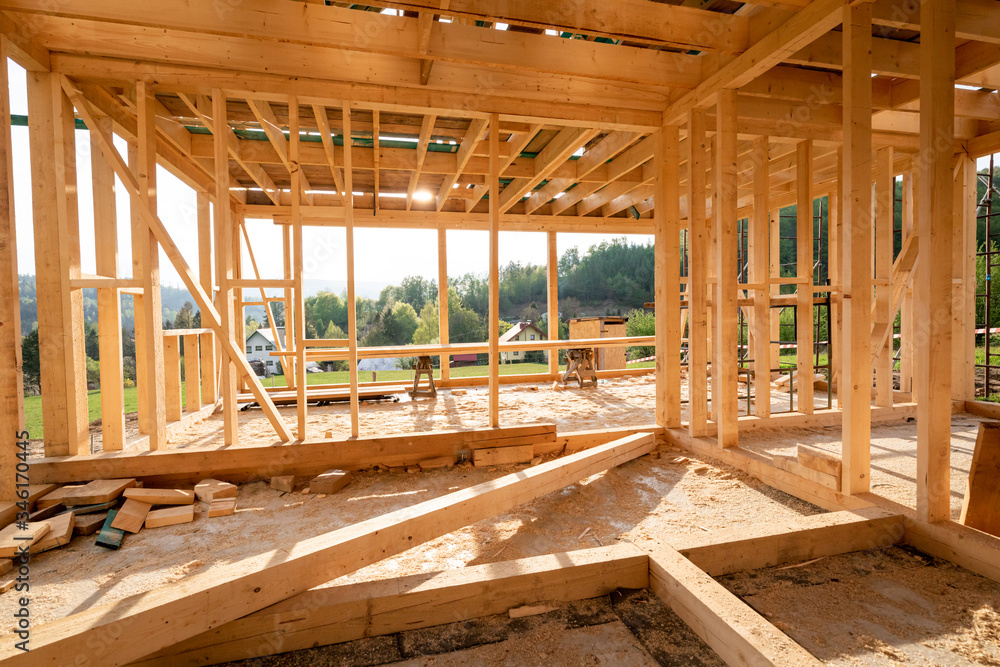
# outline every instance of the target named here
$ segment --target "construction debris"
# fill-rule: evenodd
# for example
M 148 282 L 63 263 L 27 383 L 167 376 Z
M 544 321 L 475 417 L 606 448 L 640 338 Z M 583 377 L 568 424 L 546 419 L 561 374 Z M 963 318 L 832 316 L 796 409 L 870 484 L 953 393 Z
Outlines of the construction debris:
M 352 476 L 349 471 L 341 470 L 330 470 L 323 473 L 309 482 L 310 493 L 327 495 L 335 493 L 351 482 Z
M 234 484 L 213 479 L 204 479 L 195 486 L 194 492 L 198 500 L 211 503 L 214 499 L 231 498 L 237 497 L 238 489 Z
M 236 505 L 236 497 L 230 497 L 228 498 L 220 498 L 211 502 L 209 510 L 209 518 L 231 515 L 235 513 Z
M 147 515 L 151 508 L 151 504 L 132 499 L 128 499 L 117 513 L 116 519 L 112 522 L 111 527 L 133 533 L 138 533 L 142 528 Z
M 295 475 L 286 475 L 280 476 L 272 477 L 270 481 L 270 488 L 283 492 L 289 493 L 293 491 L 295 480 Z
M 194 520 L 194 504 L 171 507 L 150 511 L 145 519 L 145 528 L 155 528 L 190 522 Z
M 124 496 L 129 499 L 133 499 L 147 503 L 151 505 L 188 505 L 193 503 L 196 497 L 194 491 L 179 489 L 160 489 L 132 488 L 125 491 Z
M 97 538 L 95 543 L 96 545 L 115 550 L 119 549 L 124 539 L 125 531 L 112 527 L 112 523 L 114 522 L 117 515 L 117 510 L 110 510 L 108 514 Z

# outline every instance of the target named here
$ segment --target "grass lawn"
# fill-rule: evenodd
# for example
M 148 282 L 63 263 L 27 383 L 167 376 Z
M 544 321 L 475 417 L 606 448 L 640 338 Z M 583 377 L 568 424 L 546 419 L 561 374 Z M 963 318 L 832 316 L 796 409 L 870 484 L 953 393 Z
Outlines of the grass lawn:
M 41 396 L 26 396 L 24 400 L 26 428 L 32 439 L 43 438 L 43 433 Z M 544 373 L 548 373 L 548 365 L 543 363 L 519 363 L 515 364 L 500 364 L 500 375 L 510 375 Z M 349 383 L 349 371 L 322 372 L 308 374 L 308 385 Z M 413 380 L 413 370 L 393 370 L 375 372 L 378 381 L 391 381 L 408 382 Z M 92 422 L 101 417 L 100 402 L 100 389 L 88 391 L 88 420 Z M 450 374 L 454 378 L 486 375 L 487 370 L 486 366 L 471 366 L 467 367 L 452 368 Z M 128 414 L 137 412 L 137 387 L 124 388 L 124 413 Z M 265 387 L 287 386 L 284 375 L 279 375 L 261 380 Z M 373 373 L 369 371 L 359 371 L 359 382 L 373 382 Z M 629 368 L 650 368 L 655 366 L 655 362 L 644 362 L 636 364 L 629 364 Z M 435 369 L 435 378 L 440 378 L 440 369 Z M 182 383 L 182 405 L 184 400 L 184 383 Z M 559 367 L 565 371 L 565 364 Z

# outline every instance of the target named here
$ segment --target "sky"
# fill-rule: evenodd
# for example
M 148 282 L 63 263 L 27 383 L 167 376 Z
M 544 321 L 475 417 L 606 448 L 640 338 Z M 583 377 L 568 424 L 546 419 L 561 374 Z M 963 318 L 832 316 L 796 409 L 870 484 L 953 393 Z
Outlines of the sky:
M 357 228 L 355 232 L 355 277 L 358 282 L 398 284 L 405 276 L 416 275 L 437 280 L 437 231 L 431 230 Z M 197 272 L 196 193 L 160 166 L 157 171 L 157 199 L 158 213 L 189 265 Z M 19 274 L 34 274 L 35 254 L 32 221 L 30 155 L 27 126 L 14 126 L 12 130 L 12 145 Z M 306 227 L 303 235 L 306 252 L 304 263 L 306 279 L 346 280 L 345 231 L 341 228 Z M 83 273 L 95 274 L 90 140 L 88 131 L 76 131 L 77 175 L 81 247 L 81 266 Z M 448 231 L 448 273 L 452 278 L 471 273 L 485 275 L 488 268 L 488 233 L 484 231 Z M 248 220 L 247 228 L 261 278 L 282 278 L 280 231 L 268 220 Z M 546 234 L 542 233 L 501 232 L 499 253 L 501 266 L 513 261 L 543 265 L 547 262 Z M 131 277 L 129 196 L 116 178 L 116 191 L 119 237 L 119 271 L 121 277 Z M 27 116 L 26 73 L 16 63 L 8 60 L 11 114 Z M 558 236 L 557 246 L 560 257 L 568 248 L 579 247 L 581 253 L 591 246 L 620 235 L 566 233 Z M 161 282 L 166 285 L 183 286 L 179 274 L 161 251 Z M 652 237 L 635 235 L 629 239 L 637 243 L 651 242 Z M 244 250 L 245 276 L 252 277 L 249 260 Z M 116 136 L 116 145 L 123 156 L 126 152 L 125 142 Z

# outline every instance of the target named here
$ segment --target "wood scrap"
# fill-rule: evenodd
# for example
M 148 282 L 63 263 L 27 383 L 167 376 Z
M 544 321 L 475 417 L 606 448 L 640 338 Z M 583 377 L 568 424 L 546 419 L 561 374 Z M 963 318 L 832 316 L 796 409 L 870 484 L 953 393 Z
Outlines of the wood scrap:
M 0 560 L 0 575 L 5 574 L 13 569 L 13 560 L 5 558 Z
M 117 510 L 110 510 L 99 533 L 95 543 L 96 545 L 115 550 L 119 549 L 125 537 L 125 531 L 112 527 L 114 521 L 118 512 Z
M 114 499 L 105 503 L 90 505 L 76 506 L 72 507 L 72 510 L 78 517 L 82 515 L 104 512 L 113 508 L 118 504 L 118 500 Z
M 16 578 L 12 577 L 0 583 L 0 594 L 3 594 L 11 590 L 14 586 L 16 582 Z
M 209 517 L 218 517 L 231 515 L 235 513 L 236 505 L 236 498 L 220 498 L 211 502 L 209 509 Z
M 215 499 L 236 497 L 238 490 L 236 485 L 214 479 L 204 479 L 196 485 L 194 491 L 198 500 L 211 503 Z
M 270 488 L 283 492 L 288 493 L 292 492 L 295 484 L 295 475 L 284 475 L 280 476 L 272 477 L 270 481 Z
M 38 500 L 59 488 L 59 484 L 32 484 L 27 487 L 28 494 L 27 499 L 30 510 L 38 508 L 36 506 Z
M 5 503 L 0 503 L 0 528 L 4 528 L 15 520 L 19 510 L 17 504 L 13 502 L 9 502 Z
M 335 493 L 352 481 L 352 476 L 349 471 L 341 470 L 329 470 L 316 477 L 309 482 L 310 493 L 322 494 L 327 495 Z
M 181 489 L 161 489 L 139 488 L 125 489 L 124 495 L 126 498 L 133 499 L 153 505 L 188 505 L 194 502 L 196 497 L 194 491 Z
M 65 511 L 66 510 L 66 506 L 60 503 L 52 505 L 49 505 L 41 509 L 37 509 L 29 515 L 29 521 L 42 521 L 53 517 Z
M 800 463 L 794 458 L 788 456 L 775 454 L 773 457 L 774 465 L 786 471 L 818 483 L 835 490 L 840 491 L 841 478 L 821 472 L 805 466 Z
M 76 516 L 74 524 L 74 534 L 84 536 L 93 534 L 99 530 L 106 520 L 107 513 L 101 514 L 87 514 L 80 516 Z
M 43 538 L 32 544 L 29 549 L 30 554 L 39 553 L 59 547 L 69 543 L 72 537 L 75 523 L 75 515 L 71 512 L 67 512 L 49 520 L 50 530 L 45 534 Z
M 466 389 L 452 389 L 450 392 L 452 396 L 464 396 L 468 393 Z
M 70 506 L 93 505 L 103 504 L 116 499 L 128 488 L 136 486 L 136 479 L 117 479 L 95 480 L 71 491 L 62 497 L 63 504 Z
M 481 467 L 493 465 L 506 465 L 524 463 L 529 463 L 534 457 L 534 445 L 518 445 L 514 446 L 500 447 L 477 449 L 473 451 L 473 462 L 476 467 Z
M 133 533 L 138 533 L 142 528 L 146 518 L 151 508 L 150 504 L 138 500 L 128 499 L 117 513 L 116 517 L 110 527 Z
M 443 456 L 424 460 L 423 460 L 418 463 L 419 468 L 424 471 L 454 466 L 456 462 L 455 456 Z
M 172 507 L 150 511 L 145 518 L 145 528 L 156 528 L 190 522 L 194 520 L 194 506 L 192 504 Z
M 546 605 L 526 605 L 519 607 L 510 609 L 508 614 L 511 619 L 527 617 L 547 613 L 556 610 L 557 607 Z
M 1000 536 L 1000 422 L 984 422 L 980 423 L 970 469 L 967 489 L 963 502 L 960 523 L 993 535 Z
M 20 554 L 22 548 L 27 549 L 33 544 L 45 536 L 50 531 L 50 525 L 47 521 L 12 524 L 0 531 L 0 557 L 13 558 Z
M 840 456 L 814 447 L 800 444 L 797 448 L 797 454 L 798 462 L 807 467 L 840 478 L 842 474 L 842 462 Z

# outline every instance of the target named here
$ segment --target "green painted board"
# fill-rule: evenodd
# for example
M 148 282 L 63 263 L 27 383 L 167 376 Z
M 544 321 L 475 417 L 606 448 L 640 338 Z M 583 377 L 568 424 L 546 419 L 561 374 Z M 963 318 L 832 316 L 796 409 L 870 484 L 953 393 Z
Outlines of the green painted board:
M 125 535 L 125 531 L 110 527 L 117 514 L 117 510 L 110 510 L 104 524 L 99 533 L 96 542 L 97 545 L 111 549 L 116 550 L 121 546 Z

